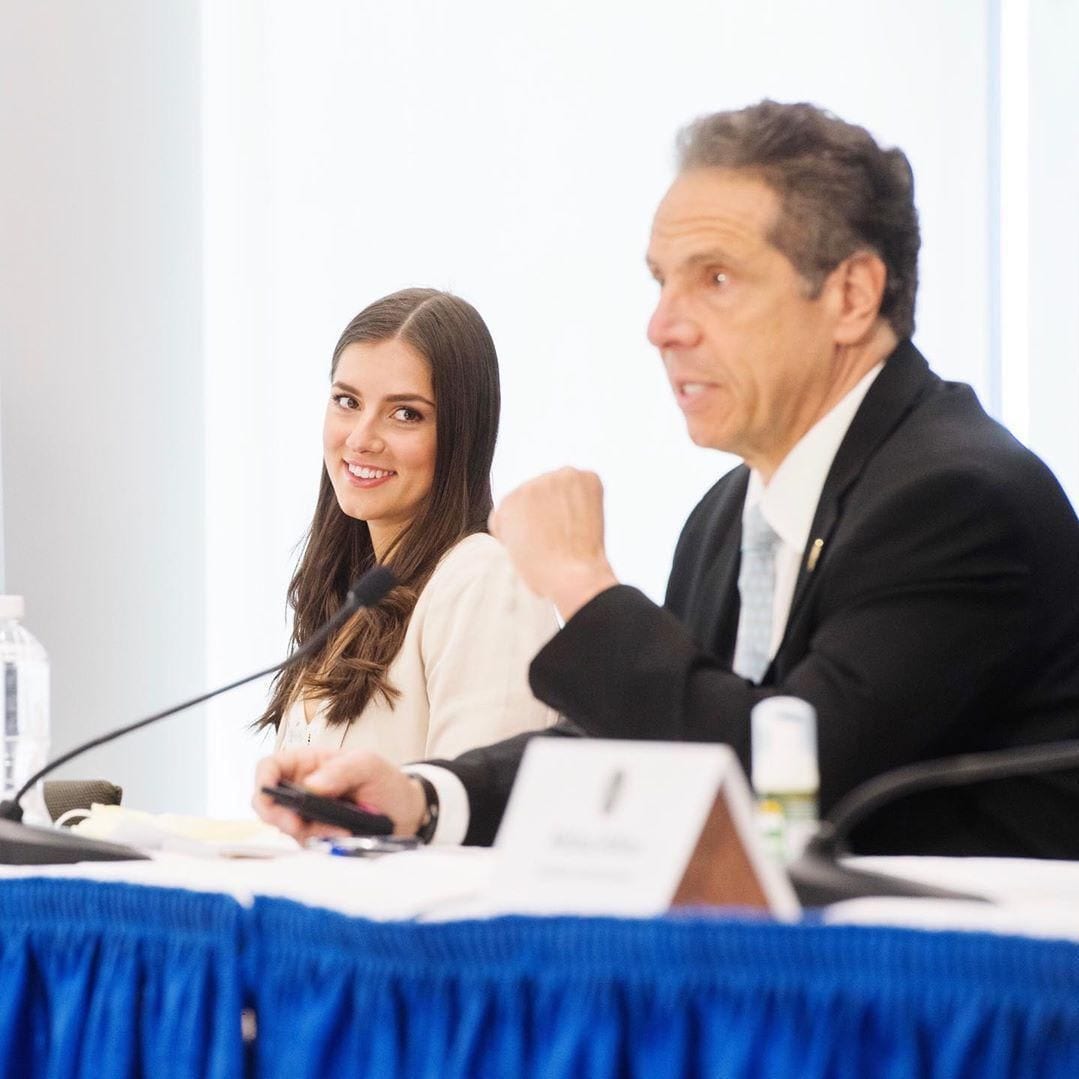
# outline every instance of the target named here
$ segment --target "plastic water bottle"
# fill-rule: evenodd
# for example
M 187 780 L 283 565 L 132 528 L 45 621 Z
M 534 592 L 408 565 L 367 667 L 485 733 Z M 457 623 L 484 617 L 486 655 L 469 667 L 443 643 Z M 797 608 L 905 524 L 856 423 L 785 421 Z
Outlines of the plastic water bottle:
M 3 695 L 2 799 L 11 799 L 26 780 L 45 764 L 49 749 L 49 670 L 47 655 L 42 645 L 21 623 L 24 612 L 23 596 L 0 595 L 0 663 L 2 667 Z M 47 824 L 48 818 L 39 789 L 28 792 L 22 803 L 27 821 Z
M 755 706 L 751 714 L 751 741 L 752 785 L 756 794 L 758 823 L 768 851 L 777 862 L 784 865 L 797 858 L 817 829 L 819 776 L 815 709 L 806 701 L 790 696 L 765 698 Z

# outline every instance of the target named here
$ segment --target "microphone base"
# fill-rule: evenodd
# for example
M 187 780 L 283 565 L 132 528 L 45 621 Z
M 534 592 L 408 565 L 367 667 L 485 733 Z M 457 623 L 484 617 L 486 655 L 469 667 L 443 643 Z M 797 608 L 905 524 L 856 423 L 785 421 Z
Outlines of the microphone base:
M 147 856 L 132 848 L 74 834 L 68 831 L 22 824 L 0 818 L 0 865 L 46 865 L 98 861 L 147 860 Z
M 869 897 L 900 897 L 931 898 L 989 902 L 984 896 L 950 890 L 903 878 L 857 869 L 839 864 L 835 859 L 817 854 L 809 850 L 788 867 L 788 874 L 800 902 L 806 907 L 817 907 L 851 899 Z

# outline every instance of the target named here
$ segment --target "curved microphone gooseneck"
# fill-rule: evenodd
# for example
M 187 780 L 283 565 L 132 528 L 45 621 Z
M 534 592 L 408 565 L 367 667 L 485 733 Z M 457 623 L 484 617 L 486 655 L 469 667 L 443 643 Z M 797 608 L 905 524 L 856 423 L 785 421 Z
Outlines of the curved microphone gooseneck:
M 384 566 L 374 566 L 353 584 L 339 610 L 305 642 L 281 662 L 88 741 L 75 747 L 47 764 L 28 779 L 11 799 L 0 802 L 0 821 L 20 822 L 23 815 L 20 800 L 37 782 L 61 765 L 90 750 L 153 723 L 211 699 L 230 690 L 293 665 L 317 650 L 331 634 L 359 609 L 377 604 L 396 583 L 393 573 Z M 0 863 L 7 862 L 14 852 L 9 847 L 18 846 L 21 839 L 0 833 Z M 28 833 L 52 833 L 52 829 L 40 829 L 20 825 Z M 82 859 L 57 857 L 57 860 L 73 861 Z M 90 850 L 90 842 L 84 839 L 80 841 Z M 57 843 L 50 843 L 49 847 L 56 848 Z
M 853 829 L 877 809 L 899 798 L 925 790 L 954 786 L 963 786 L 977 782 L 1079 768 L 1079 740 L 1067 740 L 1018 748 L 972 753 L 900 767 L 864 782 L 840 800 L 809 845 L 816 853 L 828 856 L 841 856 L 847 853 L 846 842 Z
M 899 767 L 865 782 L 839 800 L 808 845 L 803 855 L 787 869 L 803 903 L 814 905 L 863 896 L 930 896 L 950 898 L 985 899 L 841 865 L 837 860 L 848 853 L 846 842 L 852 830 L 870 814 L 897 799 L 923 790 L 966 785 L 983 781 L 1054 772 L 1079 767 L 1079 740 L 1074 739 L 1018 748 L 966 754 Z

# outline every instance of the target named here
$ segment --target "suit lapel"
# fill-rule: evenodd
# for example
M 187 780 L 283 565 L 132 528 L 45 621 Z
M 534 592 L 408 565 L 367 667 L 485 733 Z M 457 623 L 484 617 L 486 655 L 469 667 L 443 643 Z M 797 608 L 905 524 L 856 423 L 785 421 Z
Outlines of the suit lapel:
M 688 603 L 683 618 L 701 647 L 719 659 L 728 662 L 732 659 L 739 612 L 737 581 L 741 542 L 741 516 L 750 472 L 744 465 L 737 468 L 714 505 L 709 508 L 708 520 L 703 523 L 701 535 L 707 538 L 707 547 L 700 552 L 697 571 L 687 592 Z
M 846 496 L 878 448 L 904 419 L 927 388 L 939 380 L 929 369 L 927 363 L 911 342 L 903 341 L 892 353 L 866 395 L 837 451 L 823 488 L 799 571 L 783 641 L 777 653 L 778 657 L 828 555 L 830 539 L 842 514 Z

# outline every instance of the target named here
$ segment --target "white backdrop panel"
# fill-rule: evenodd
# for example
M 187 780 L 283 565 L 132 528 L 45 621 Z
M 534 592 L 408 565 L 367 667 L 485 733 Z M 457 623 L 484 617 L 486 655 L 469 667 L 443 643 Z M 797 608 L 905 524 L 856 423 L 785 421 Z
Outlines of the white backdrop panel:
M 987 388 L 987 23 L 982 3 L 916 0 L 896 9 L 862 2 L 743 4 L 678 0 L 633 11 L 603 4 L 430 3 L 206 4 L 203 13 L 209 668 L 213 680 L 281 653 L 287 638 L 284 590 L 313 504 L 320 463 L 320 426 L 331 346 L 348 319 L 371 299 L 411 283 L 453 289 L 474 303 L 489 321 L 503 365 L 504 416 L 495 476 L 498 493 L 538 472 L 567 464 L 596 468 L 606 483 L 610 552 L 619 575 L 660 599 L 679 523 L 730 460 L 690 446 L 644 329 L 656 291 L 642 265 L 651 214 L 672 173 L 674 132 L 695 115 L 768 97 L 819 102 L 906 150 L 914 166 L 925 237 L 917 341 L 944 374 Z M 226 815 L 245 809 L 256 744 L 245 727 L 264 702 L 265 686 L 210 710 L 210 809 Z

